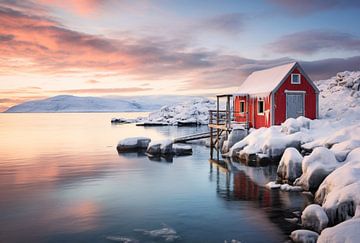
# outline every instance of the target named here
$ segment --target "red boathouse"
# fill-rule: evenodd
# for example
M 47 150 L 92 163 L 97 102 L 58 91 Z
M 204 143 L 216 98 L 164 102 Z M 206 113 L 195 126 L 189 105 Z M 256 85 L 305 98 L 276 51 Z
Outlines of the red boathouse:
M 299 116 L 304 116 L 311 119 L 315 119 L 318 117 L 319 107 L 318 100 L 319 90 L 297 62 L 296 62 L 254 72 L 243 82 L 239 89 L 239 94 L 233 94 L 233 119 L 235 123 L 239 123 L 246 124 L 247 127 L 252 127 L 256 128 L 263 127 L 268 127 L 272 125 L 279 125 L 290 117 L 295 118 Z

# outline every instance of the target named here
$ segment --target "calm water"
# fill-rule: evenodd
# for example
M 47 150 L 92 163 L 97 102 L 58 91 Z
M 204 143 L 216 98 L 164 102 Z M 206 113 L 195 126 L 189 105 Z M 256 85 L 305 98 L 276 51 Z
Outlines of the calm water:
M 203 130 L 208 128 L 178 128 L 174 127 L 146 128 L 129 125 L 111 125 L 110 120 L 112 116 L 133 117 L 140 114 L 107 114 L 86 113 L 84 114 L 0 114 L 0 242 L 110 242 L 115 241 L 126 242 L 130 239 L 136 242 L 222 242 L 234 239 L 243 242 L 282 242 L 287 240 L 287 235 L 298 226 L 285 221 L 286 217 L 294 217 L 292 212 L 303 209 L 308 201 L 302 193 L 271 191 L 261 186 L 275 176 L 276 167 L 250 167 L 238 165 L 239 171 L 230 172 L 208 161 L 209 150 L 199 145 L 193 145 L 193 156 L 174 158 L 172 162 L 150 160 L 142 155 L 135 154 L 117 155 L 116 144 L 120 139 L 131 136 L 148 136 L 154 139 L 179 136 Z

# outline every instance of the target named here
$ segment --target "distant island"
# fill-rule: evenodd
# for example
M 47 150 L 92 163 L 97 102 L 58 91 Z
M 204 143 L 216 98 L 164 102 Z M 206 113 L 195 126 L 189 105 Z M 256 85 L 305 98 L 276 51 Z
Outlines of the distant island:
M 60 95 L 44 99 L 25 102 L 11 107 L 3 112 L 8 113 L 48 113 L 57 112 L 61 113 L 74 112 L 134 112 L 153 111 L 158 109 L 165 105 L 169 105 L 181 102 L 196 97 L 190 96 L 142 96 L 120 97 L 82 97 L 70 95 Z

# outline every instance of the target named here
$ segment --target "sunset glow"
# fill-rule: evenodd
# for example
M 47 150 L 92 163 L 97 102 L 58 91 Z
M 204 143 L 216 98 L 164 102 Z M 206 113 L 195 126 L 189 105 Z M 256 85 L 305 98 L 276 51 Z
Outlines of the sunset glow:
M 278 0 L 240 1 L 177 1 L 157 0 L 153 1 L 83 0 L 50 1 L 46 0 L 0 0 L 0 111 L 4 111 L 11 106 L 29 100 L 38 99 L 63 94 L 70 94 L 82 96 L 102 96 L 115 95 L 119 96 L 176 94 L 181 95 L 211 95 L 222 92 L 231 92 L 238 87 L 247 75 L 253 71 L 296 60 L 300 62 L 313 79 L 326 78 L 333 75 L 338 71 L 359 69 L 360 60 L 360 31 L 357 25 L 360 21 L 358 12 L 360 5 L 358 1 L 288 1 Z

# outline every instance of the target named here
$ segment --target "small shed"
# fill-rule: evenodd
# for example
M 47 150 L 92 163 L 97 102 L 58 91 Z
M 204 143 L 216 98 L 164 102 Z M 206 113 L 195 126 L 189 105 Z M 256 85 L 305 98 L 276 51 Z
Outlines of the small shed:
M 233 95 L 233 109 L 234 115 L 233 119 L 235 123 L 246 124 L 246 127 L 252 127 L 256 128 L 263 127 L 268 127 L 272 125 L 279 125 L 288 118 L 295 118 L 299 116 L 304 116 L 311 119 L 318 119 L 319 105 L 319 98 L 318 100 L 319 91 L 316 86 L 297 62 L 287 64 L 264 70 L 253 72 L 242 84 L 239 89 L 239 93 Z

